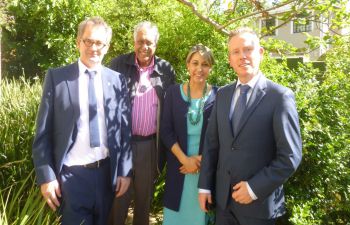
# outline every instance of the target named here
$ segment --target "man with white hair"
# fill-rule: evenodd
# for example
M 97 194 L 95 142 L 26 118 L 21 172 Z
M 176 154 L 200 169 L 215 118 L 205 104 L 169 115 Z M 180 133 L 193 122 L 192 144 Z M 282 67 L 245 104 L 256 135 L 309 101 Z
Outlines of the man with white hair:
M 128 210 L 132 196 L 134 197 L 134 206 L 133 225 L 145 225 L 149 224 L 149 214 L 154 188 L 155 179 L 157 175 L 161 170 L 164 164 L 160 153 L 164 150 L 159 138 L 159 125 L 165 91 L 169 85 L 173 84 L 175 80 L 175 73 L 170 63 L 156 56 L 155 53 L 159 37 L 158 27 L 147 20 L 136 25 L 134 31 L 134 52 L 122 55 L 112 60 L 111 65 L 111 69 L 124 74 L 128 83 L 128 88 L 132 104 L 132 143 L 133 165 L 132 182 L 129 189 L 125 195 L 114 199 L 113 207 L 111 213 L 111 224 L 117 225 L 124 224 L 126 219 Z

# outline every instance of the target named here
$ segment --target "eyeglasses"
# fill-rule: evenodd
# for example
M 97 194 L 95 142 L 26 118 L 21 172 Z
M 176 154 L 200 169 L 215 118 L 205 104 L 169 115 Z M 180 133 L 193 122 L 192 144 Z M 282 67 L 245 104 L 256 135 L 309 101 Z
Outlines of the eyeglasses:
M 89 39 L 82 39 L 82 40 L 86 47 L 92 47 L 95 43 L 95 45 L 97 49 L 101 49 L 105 47 L 106 46 L 108 45 L 100 41 L 96 41 Z

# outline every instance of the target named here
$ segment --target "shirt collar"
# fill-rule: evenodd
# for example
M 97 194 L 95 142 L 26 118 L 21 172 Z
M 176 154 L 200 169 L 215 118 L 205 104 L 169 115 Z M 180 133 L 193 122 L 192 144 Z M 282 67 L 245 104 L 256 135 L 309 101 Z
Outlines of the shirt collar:
M 146 67 L 142 68 L 140 67 L 138 63 L 136 53 L 135 56 L 135 64 L 137 68 L 140 72 L 140 70 L 146 71 L 144 70 L 153 70 L 154 68 L 154 56 L 152 57 L 150 65 Z
M 240 85 L 247 85 L 252 89 L 254 88 L 258 80 L 262 74 L 260 70 L 258 74 L 259 75 L 253 76 L 253 77 L 248 83 L 244 84 L 241 83 L 239 79 L 237 79 L 236 88 Z
M 102 65 L 100 64 L 92 68 L 89 68 L 84 64 L 83 63 L 80 59 L 79 57 L 78 61 L 79 71 L 82 71 L 80 72 L 85 73 L 86 70 L 92 71 L 96 71 L 98 74 L 101 73 Z

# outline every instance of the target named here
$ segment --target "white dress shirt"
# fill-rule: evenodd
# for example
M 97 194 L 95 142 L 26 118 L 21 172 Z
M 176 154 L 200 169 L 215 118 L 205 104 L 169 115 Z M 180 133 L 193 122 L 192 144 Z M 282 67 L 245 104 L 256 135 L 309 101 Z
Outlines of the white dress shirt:
M 98 66 L 92 69 L 88 69 L 80 60 L 78 61 L 79 71 L 78 85 L 79 93 L 79 101 L 80 115 L 77 122 L 77 134 L 75 142 L 70 150 L 66 156 L 64 160 L 64 165 L 68 166 L 89 164 L 94 162 L 105 158 L 109 156 L 109 151 L 107 147 L 107 130 L 105 122 L 105 116 L 103 100 L 103 90 L 101 72 L 101 66 Z M 88 92 L 89 76 L 85 72 L 87 69 L 91 71 L 97 71 L 96 75 L 94 79 L 94 83 L 96 95 L 97 105 L 98 122 L 101 146 L 99 147 L 90 148 L 89 123 L 89 107 Z
M 232 119 L 233 111 L 237 101 L 240 94 L 240 89 L 239 85 L 249 85 L 250 87 L 250 88 L 247 94 L 247 103 L 248 103 L 253 90 L 257 82 L 262 75 L 260 71 L 258 75 L 253 77 L 248 83 L 244 84 L 238 79 L 236 84 L 236 88 L 234 94 L 231 104 L 230 112 L 229 116 L 230 120 Z M 256 201 L 257 197 L 251 188 L 248 182 L 247 181 L 247 186 L 248 192 L 250 196 L 254 201 L 255 199 Z M 210 195 L 211 191 L 209 190 L 203 189 L 199 189 L 199 193 L 209 193 Z

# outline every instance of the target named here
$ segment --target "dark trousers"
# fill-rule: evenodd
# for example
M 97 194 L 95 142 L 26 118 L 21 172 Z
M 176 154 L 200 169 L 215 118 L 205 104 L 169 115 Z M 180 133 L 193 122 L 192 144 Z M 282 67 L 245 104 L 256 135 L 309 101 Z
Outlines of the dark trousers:
M 275 219 L 265 219 L 255 218 L 253 217 L 241 215 L 235 212 L 231 206 L 229 205 L 226 209 L 222 209 L 218 206 L 216 206 L 216 225 L 275 225 Z M 253 216 L 254 212 L 252 212 L 252 216 Z
M 106 225 L 111 206 L 114 193 L 113 193 L 112 189 L 110 171 L 110 164 L 109 160 L 107 160 L 100 168 L 87 168 L 80 166 L 72 166 L 70 167 L 64 166 L 60 176 L 61 180 L 60 182 L 61 186 L 62 198 L 60 212 L 62 216 L 61 219 L 62 225 Z
M 132 141 L 133 165 L 133 178 L 130 186 L 127 192 L 122 196 L 114 199 L 109 222 L 110 225 L 125 225 L 126 220 L 132 197 L 134 200 L 133 225 L 149 225 L 149 215 L 154 189 L 154 183 L 157 171 L 156 142 L 154 138 L 150 140 L 140 141 Z

